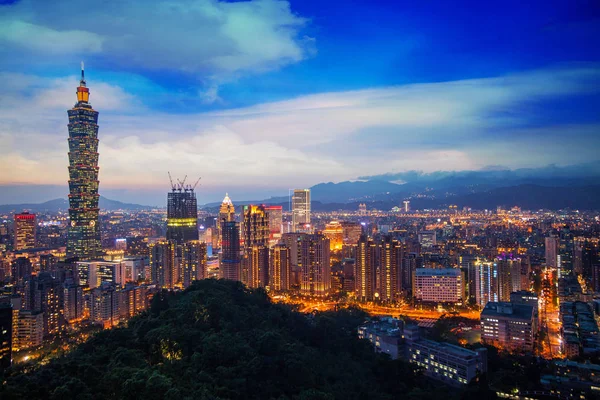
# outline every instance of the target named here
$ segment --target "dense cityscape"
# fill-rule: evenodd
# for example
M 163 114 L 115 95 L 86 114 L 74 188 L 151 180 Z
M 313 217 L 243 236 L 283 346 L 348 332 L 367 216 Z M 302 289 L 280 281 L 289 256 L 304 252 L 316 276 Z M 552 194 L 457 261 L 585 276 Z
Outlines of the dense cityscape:
M 499 397 L 512 399 L 544 397 L 585 398 L 600 390 L 598 378 L 600 301 L 595 297 L 600 290 L 600 223 L 598 213 L 570 210 L 525 210 L 509 204 L 489 211 L 451 205 L 445 209 L 412 210 L 410 196 L 389 210 L 370 209 L 365 201 L 357 209 L 328 212 L 311 211 L 311 189 L 295 189 L 290 193 L 289 204 L 236 204 L 226 193 L 221 206 L 198 208 L 196 183 L 168 176 L 171 189 L 165 192 L 166 208 L 106 211 L 99 208 L 98 151 L 98 112 L 92 108 L 82 65 L 76 105 L 69 111 L 69 212 L 31 212 L 19 210 L 3 215 L 0 227 L 1 331 L 0 364 L 4 370 L 14 365 L 40 366 L 66 353 L 99 330 L 121 326 L 134 316 L 147 311 L 155 296 L 166 291 L 183 291 L 196 281 L 210 278 L 241 282 L 248 288 L 265 290 L 274 302 L 287 304 L 308 315 L 347 308 L 360 308 L 370 316 L 355 332 L 358 337 L 371 341 L 373 350 L 416 365 L 425 376 L 453 387 L 465 387 L 488 372 L 488 349 L 519 356 L 536 355 L 542 376 L 526 388 L 494 386 L 492 376 L 490 387 Z
M 0 0 L 0 400 L 396 400 L 600 400 L 600 15 L 599 2 L 584 0 L 473 2 L 358 0 L 131 0 L 82 2 L 74 0 Z

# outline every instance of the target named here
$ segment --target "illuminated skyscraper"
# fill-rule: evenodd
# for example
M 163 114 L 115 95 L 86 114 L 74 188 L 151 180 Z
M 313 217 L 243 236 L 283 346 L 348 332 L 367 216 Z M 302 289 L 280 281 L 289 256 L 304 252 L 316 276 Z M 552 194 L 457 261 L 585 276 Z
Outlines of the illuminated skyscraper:
M 553 235 L 545 238 L 545 251 L 546 265 L 552 268 L 556 268 L 558 263 L 559 238 Z
M 248 286 L 253 288 L 268 286 L 268 280 L 269 258 L 268 245 L 270 232 L 268 215 L 265 206 L 249 205 L 243 207 L 243 226 L 244 253 L 242 261 L 242 282 Z
M 25 212 L 14 215 L 14 251 L 36 248 L 36 215 Z
M 375 265 L 376 259 L 376 247 L 374 242 L 366 235 L 361 235 L 357 245 L 354 278 L 355 276 L 356 294 L 358 299 L 362 301 L 372 301 L 374 297 L 376 285 L 376 269 Z
M 290 265 L 290 249 L 284 244 L 279 243 L 273 247 L 270 252 L 269 285 L 271 290 L 276 291 L 286 291 L 290 289 L 290 278 L 291 274 Z
M 176 246 L 174 242 L 170 241 L 163 241 L 150 245 L 150 256 L 151 282 L 162 288 L 173 289 L 178 280 L 178 277 L 176 261 Z
M 12 304 L 8 301 L 2 301 L 0 304 L 0 371 L 11 366 L 12 348 L 13 347 L 12 340 L 13 334 L 12 330 L 13 320 L 13 311 Z
M 171 240 L 180 245 L 186 242 L 199 239 L 196 195 L 194 191 L 196 185 L 185 185 L 185 178 L 183 182 L 179 182 L 175 185 L 172 184 L 172 191 L 168 193 L 167 212 L 167 240 Z
M 216 225 L 217 239 L 217 248 L 222 248 L 222 228 L 221 223 L 226 222 L 235 221 L 235 208 L 232 202 L 227 193 L 224 198 L 219 210 L 219 217 Z
M 185 288 L 191 285 L 194 280 L 204 279 L 206 275 L 207 251 L 207 244 L 199 241 L 191 241 L 185 243 L 182 250 L 181 269 L 181 276 L 180 280 Z
M 68 231 L 67 256 L 75 256 L 81 259 L 91 259 L 99 256 L 101 251 L 100 234 L 98 220 L 99 209 L 98 205 L 99 199 L 98 188 L 99 184 L 98 175 L 98 112 L 94 110 L 89 102 L 89 90 L 86 86 L 82 62 L 82 67 L 80 84 L 77 90 L 77 102 L 72 109 L 68 110 L 69 122 L 68 126 L 69 136 L 69 207 L 70 226 Z
M 323 234 L 308 234 L 302 236 L 299 243 L 301 279 L 300 293 L 303 295 L 321 297 L 328 295 L 331 289 L 330 245 L 330 241 Z
M 234 221 L 225 221 L 220 224 L 222 236 L 222 246 L 220 258 L 220 267 L 221 277 L 228 280 L 241 281 L 240 252 L 240 231 L 238 223 Z
M 273 205 L 265 206 L 265 208 L 268 215 L 270 235 L 269 237 L 270 241 L 270 246 L 277 243 L 281 237 L 282 233 L 282 227 L 283 215 L 282 206 Z
M 295 231 L 301 228 L 302 225 L 310 224 L 311 220 L 310 218 L 311 214 L 311 202 L 310 189 L 295 189 L 293 193 L 292 202 L 292 230 Z

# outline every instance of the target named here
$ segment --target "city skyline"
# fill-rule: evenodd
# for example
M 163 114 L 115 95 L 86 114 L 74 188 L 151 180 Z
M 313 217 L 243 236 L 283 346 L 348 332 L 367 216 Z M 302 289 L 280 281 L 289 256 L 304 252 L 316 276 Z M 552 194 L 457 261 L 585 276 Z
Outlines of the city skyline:
M 109 32 L 102 26 L 108 15 L 96 4 L 85 11 L 96 21 L 81 27 L 68 22 L 77 9 L 68 0 L 54 1 L 52 7 L 34 0 L 5 2 L 0 5 L 0 19 L 8 28 L 0 32 L 1 52 L 11 51 L 11 57 L 0 57 L 0 81 L 5 89 L 0 96 L 0 186 L 5 204 L 36 189 L 27 201 L 37 202 L 66 196 L 64 121 L 60 113 L 72 105 L 72 90 L 79 61 L 85 60 L 94 88 L 94 106 L 103 112 L 100 139 L 102 195 L 124 201 L 146 204 L 142 199 L 158 199 L 168 185 L 166 173 L 203 175 L 198 203 L 217 201 L 228 191 L 234 199 L 247 200 L 284 194 L 291 187 L 309 187 L 321 182 L 354 180 L 368 176 L 389 177 L 411 171 L 423 172 L 535 168 L 594 163 L 597 177 L 600 120 L 595 112 L 600 101 L 600 57 L 592 50 L 598 46 L 597 8 L 592 5 L 544 3 L 525 17 L 508 6 L 501 11 L 473 3 L 468 10 L 448 10 L 446 4 L 435 5 L 451 18 L 436 17 L 419 6 L 356 3 L 346 14 L 348 26 L 336 20 L 339 12 L 333 4 L 323 8 L 314 2 L 256 1 L 229 3 L 206 0 L 186 3 L 161 17 L 160 30 L 148 33 L 141 24 L 117 25 Z M 214 35 L 212 43 L 197 39 L 192 46 L 174 46 L 175 40 L 183 44 L 191 39 L 173 34 L 175 25 L 201 36 L 206 28 L 188 21 L 204 21 Z M 152 21 L 154 8 L 134 1 L 122 10 L 123 15 L 144 15 Z M 154 48 L 135 40 L 116 45 L 119 35 L 151 35 Z M 469 35 L 485 26 L 493 14 L 494 21 L 482 38 Z M 42 46 L 38 37 L 54 37 Z M 25 112 L 34 106 L 36 114 Z

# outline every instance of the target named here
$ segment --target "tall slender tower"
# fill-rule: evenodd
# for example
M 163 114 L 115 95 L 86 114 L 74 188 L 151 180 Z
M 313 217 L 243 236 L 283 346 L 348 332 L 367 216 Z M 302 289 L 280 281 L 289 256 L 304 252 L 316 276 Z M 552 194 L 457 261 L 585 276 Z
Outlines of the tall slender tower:
M 311 220 L 310 218 L 311 212 L 311 202 L 310 189 L 296 189 L 293 191 L 292 204 L 292 227 L 293 231 L 297 231 L 304 228 L 305 225 L 310 224 Z
M 217 248 L 221 249 L 222 243 L 222 228 L 221 224 L 224 222 L 230 222 L 235 220 L 235 209 L 233 204 L 227 193 L 226 194 L 220 207 L 218 220 L 216 225 L 217 237 Z
M 99 256 L 101 251 L 100 234 L 98 220 L 99 210 L 98 206 L 99 200 L 98 189 L 99 185 L 98 174 L 98 112 L 94 110 L 89 102 L 89 93 L 84 76 L 84 69 L 82 64 L 80 84 L 76 92 L 78 101 L 72 109 L 68 110 L 69 150 L 69 210 L 70 224 L 68 232 L 67 251 L 67 256 L 76 256 L 82 259 L 91 259 Z

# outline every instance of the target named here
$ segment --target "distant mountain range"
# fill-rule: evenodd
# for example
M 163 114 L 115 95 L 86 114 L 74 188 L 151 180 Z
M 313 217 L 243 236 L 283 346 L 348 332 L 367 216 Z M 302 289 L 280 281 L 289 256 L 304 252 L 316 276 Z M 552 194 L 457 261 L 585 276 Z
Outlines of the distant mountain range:
M 0 205 L 0 213 L 4 214 L 6 213 L 21 212 L 25 210 L 32 212 L 51 212 L 66 211 L 69 207 L 68 200 L 59 198 L 41 203 L 33 204 L 16 204 Z M 99 205 L 100 209 L 112 211 L 119 210 L 127 210 L 136 211 L 153 209 L 153 207 L 136 204 L 125 203 L 100 196 Z

